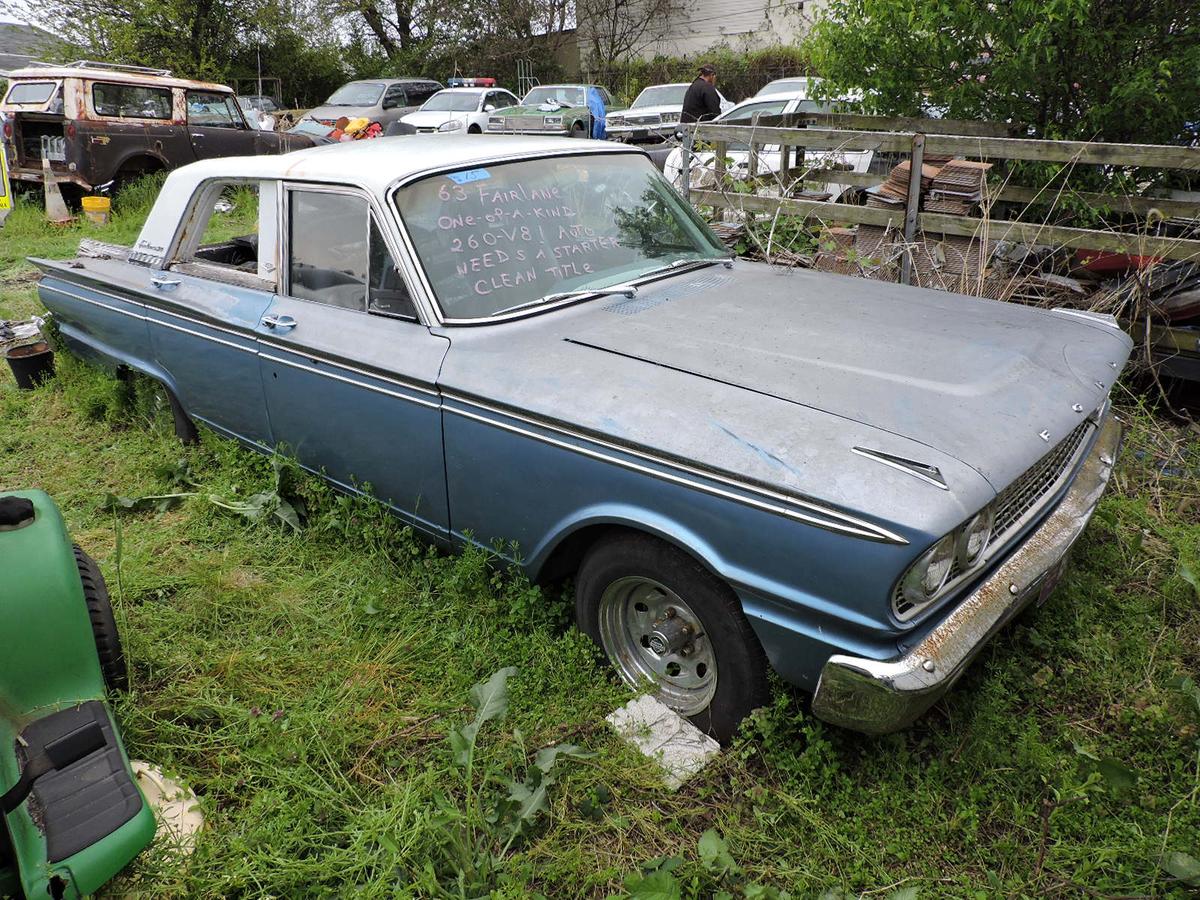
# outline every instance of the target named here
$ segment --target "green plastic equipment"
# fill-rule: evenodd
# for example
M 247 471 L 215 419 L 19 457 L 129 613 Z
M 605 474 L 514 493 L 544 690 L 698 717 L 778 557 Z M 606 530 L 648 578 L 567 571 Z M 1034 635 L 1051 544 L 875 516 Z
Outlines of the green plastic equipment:
M 105 584 L 95 563 L 72 542 L 56 504 L 42 491 L 27 491 L 0 495 L 0 866 L 0 897 L 77 898 L 93 893 L 129 863 L 154 838 L 155 818 L 137 786 L 106 700 L 106 692 L 126 689 L 127 671 Z

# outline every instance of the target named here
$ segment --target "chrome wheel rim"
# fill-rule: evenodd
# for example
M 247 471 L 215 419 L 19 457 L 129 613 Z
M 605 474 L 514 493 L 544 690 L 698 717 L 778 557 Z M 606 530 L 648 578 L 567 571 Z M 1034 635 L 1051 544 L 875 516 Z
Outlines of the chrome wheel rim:
M 599 632 L 603 648 L 624 681 L 636 690 L 650 686 L 658 699 L 682 715 L 695 715 L 710 704 L 717 687 L 717 669 L 714 651 L 699 616 L 674 592 L 660 583 L 646 577 L 632 576 L 615 580 L 603 592 L 599 605 Z

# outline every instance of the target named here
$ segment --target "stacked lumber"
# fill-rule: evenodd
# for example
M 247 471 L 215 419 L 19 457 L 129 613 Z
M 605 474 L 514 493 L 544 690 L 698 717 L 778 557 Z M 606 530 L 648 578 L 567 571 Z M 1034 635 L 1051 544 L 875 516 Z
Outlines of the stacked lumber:
M 986 174 L 992 163 L 953 159 L 942 165 L 933 179 L 924 206 L 926 211 L 960 215 L 973 215 L 983 200 L 986 186 Z
M 867 190 L 868 196 L 866 205 L 881 208 L 903 207 L 907 200 L 909 185 L 911 164 L 909 160 L 905 160 L 893 168 L 884 182 L 877 187 Z M 931 188 L 934 180 L 939 171 L 938 167 L 928 164 L 923 164 L 921 172 L 921 189 L 922 195 Z

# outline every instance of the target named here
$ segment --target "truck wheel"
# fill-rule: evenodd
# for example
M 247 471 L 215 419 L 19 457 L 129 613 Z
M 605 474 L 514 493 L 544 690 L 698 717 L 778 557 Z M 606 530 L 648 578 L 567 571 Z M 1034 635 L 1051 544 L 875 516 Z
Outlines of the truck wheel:
M 101 670 L 105 684 L 110 691 L 121 692 L 128 690 L 128 672 L 107 588 L 100 570 L 92 558 L 76 544 L 74 550 L 95 642 Z
M 589 551 L 578 572 L 576 587 L 576 619 L 580 628 L 602 648 L 624 682 L 637 690 L 649 687 L 660 701 L 688 718 L 704 732 L 727 744 L 744 717 L 769 700 L 766 657 L 732 589 L 685 553 L 650 536 L 631 534 L 606 540 Z

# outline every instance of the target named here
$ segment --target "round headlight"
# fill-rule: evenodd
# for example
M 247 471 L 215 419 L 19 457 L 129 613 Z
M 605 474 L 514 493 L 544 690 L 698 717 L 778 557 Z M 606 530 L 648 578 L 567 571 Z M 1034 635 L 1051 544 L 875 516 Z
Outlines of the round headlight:
M 905 598 L 915 605 L 923 604 L 936 594 L 945 584 L 953 565 L 955 550 L 955 540 L 952 534 L 941 539 L 929 550 L 910 569 L 904 580 L 903 591 Z
M 985 550 L 990 539 L 994 522 L 994 514 L 990 507 L 984 509 L 974 517 L 962 528 L 958 541 L 957 553 L 959 561 L 964 567 L 968 567 L 978 562 Z
M 462 121 L 453 119 L 441 124 L 438 128 L 438 132 L 446 132 L 460 130 L 462 129 L 463 125 Z

